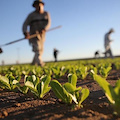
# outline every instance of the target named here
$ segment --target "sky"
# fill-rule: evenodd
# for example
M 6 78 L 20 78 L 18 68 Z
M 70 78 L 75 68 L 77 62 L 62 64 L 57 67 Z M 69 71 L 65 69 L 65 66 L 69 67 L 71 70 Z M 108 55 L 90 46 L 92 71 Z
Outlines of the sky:
M 53 54 L 53 49 L 55 48 L 59 50 L 58 59 L 59 60 L 79 59 L 83 58 L 94 57 L 95 51 L 99 50 L 102 57 L 104 55 L 101 53 L 105 51 L 104 46 L 104 36 L 112 27 L 115 32 L 111 35 L 111 39 L 114 40 L 111 44 L 111 48 L 114 55 L 120 55 L 120 0 L 42 0 L 45 4 L 45 11 L 49 11 L 51 18 L 51 28 L 61 25 L 63 27 L 46 33 L 46 40 L 44 46 L 43 61 L 54 61 Z M 32 52 L 32 48 L 29 44 L 27 39 L 8 46 L 1 46 L 7 43 L 24 37 L 22 30 L 22 25 L 29 13 L 35 10 L 32 6 L 34 0 L 0 0 L 0 46 L 4 52 L 0 56 L 0 66 L 3 60 L 5 64 L 15 64 L 17 60 L 20 63 L 31 63 L 35 53 Z

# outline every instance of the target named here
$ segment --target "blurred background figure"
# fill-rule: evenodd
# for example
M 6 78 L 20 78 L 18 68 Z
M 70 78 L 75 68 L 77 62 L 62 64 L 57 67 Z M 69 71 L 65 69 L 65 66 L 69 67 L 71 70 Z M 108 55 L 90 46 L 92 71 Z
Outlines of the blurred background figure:
M 17 66 L 19 63 L 18 59 L 16 62 Z
M 3 52 L 1 48 L 0 49 L 0 53 L 2 53 Z
M 95 58 L 100 58 L 100 51 L 99 50 L 94 53 Z
M 59 51 L 55 48 L 54 47 L 53 53 L 55 61 L 56 62 L 57 62 L 57 58 Z
M 108 33 L 105 34 L 104 44 L 105 46 L 105 51 L 104 55 L 105 53 L 105 58 L 108 57 L 114 58 L 113 57 L 113 55 L 111 50 L 110 45 L 113 40 L 110 39 L 111 32 L 112 33 L 115 31 L 112 29 L 110 29 Z
M 3 59 L 2 62 L 2 66 L 6 64 L 5 63 Z

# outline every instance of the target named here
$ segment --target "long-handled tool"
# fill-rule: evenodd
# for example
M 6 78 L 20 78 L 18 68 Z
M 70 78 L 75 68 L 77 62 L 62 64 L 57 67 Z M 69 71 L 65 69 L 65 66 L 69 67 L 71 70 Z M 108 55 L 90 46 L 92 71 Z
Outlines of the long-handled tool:
M 1 47 L 6 46 L 17 42 L 27 39 L 25 38 L 20 38 L 22 39 L 15 40 L 5 44 L 1 45 L 0 46 L 0 53 L 4 52 L 3 51 Z M 46 31 L 48 32 L 62 27 L 63 26 L 58 26 L 53 28 L 52 28 Z M 38 34 L 36 33 L 37 34 L 30 35 L 29 39 L 36 37 Z

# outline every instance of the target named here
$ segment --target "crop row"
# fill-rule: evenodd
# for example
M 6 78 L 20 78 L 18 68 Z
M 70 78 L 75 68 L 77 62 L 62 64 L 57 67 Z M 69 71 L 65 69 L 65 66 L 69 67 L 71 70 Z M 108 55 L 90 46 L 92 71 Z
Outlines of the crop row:
M 25 65 L 27 66 L 6 66 L 1 68 L 3 69 L 0 69 L 0 87 L 3 89 L 7 89 L 12 91 L 16 91 L 16 89 L 23 93 L 23 94 L 27 94 L 29 91 L 33 93 L 37 98 L 44 98 L 45 95 L 51 90 L 54 92 L 55 96 L 63 102 L 67 104 L 72 104 L 78 107 L 82 107 L 82 103 L 89 95 L 89 89 L 80 87 L 81 86 L 77 87 L 77 80 L 80 79 L 85 79 L 87 75 L 90 75 L 100 86 L 105 93 L 105 94 L 113 108 L 114 108 L 114 112 L 119 115 L 120 115 L 120 80 L 117 80 L 116 84 L 114 88 L 106 81 L 106 79 L 109 73 L 112 68 L 110 63 L 101 63 L 103 64 L 91 65 L 85 65 L 81 64 L 77 65 L 65 65 L 63 66 L 59 65 L 55 66 L 49 65 L 51 66 L 45 66 L 44 68 L 33 66 Z M 66 74 L 67 76 L 68 81 L 66 83 L 62 84 L 57 80 L 61 77 L 65 76 Z M 21 77 L 24 77 L 21 79 L 24 79 L 24 84 L 20 84 Z M 116 62 L 115 66 L 120 66 L 118 62 Z M 117 69 L 120 67 L 116 68 Z
M 79 64 L 71 65 L 72 64 L 68 65 L 58 65 L 58 64 L 53 66 L 53 65 L 50 66 L 46 66 L 42 68 L 40 67 L 27 65 L 11 66 L 4 66 L 0 67 L 0 73 L 1 75 L 12 74 L 14 76 L 36 75 L 36 76 L 41 77 L 43 75 L 48 75 L 55 79 L 57 79 L 65 75 L 66 74 L 73 73 L 71 74 L 76 74 L 78 78 L 79 79 L 80 79 L 84 80 L 89 73 L 89 72 L 92 68 L 95 72 L 95 73 L 100 75 L 105 78 L 107 78 L 107 77 L 109 73 L 112 68 L 112 64 L 110 63 L 101 63 L 103 64 L 91 65 L 92 64 L 88 65 L 81 64 L 77 65 Z M 117 61 L 117 63 L 115 63 L 115 67 L 116 69 L 120 69 L 120 65 Z

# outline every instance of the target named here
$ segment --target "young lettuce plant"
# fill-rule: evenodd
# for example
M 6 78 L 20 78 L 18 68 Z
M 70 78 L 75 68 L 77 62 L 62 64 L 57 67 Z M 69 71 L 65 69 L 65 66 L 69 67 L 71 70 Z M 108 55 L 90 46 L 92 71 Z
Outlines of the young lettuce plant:
M 76 71 L 77 77 L 83 80 L 85 79 L 88 73 L 87 70 L 87 66 L 82 65 L 82 66 L 79 67 Z
M 0 86 L 2 89 L 6 89 L 11 90 L 10 83 L 9 84 L 9 79 L 7 77 L 3 76 L 0 75 Z
M 1 76 L 0 74 L 0 87 L 3 89 L 13 90 L 17 87 L 15 83 L 16 80 L 19 84 L 20 77 L 16 77 L 16 78 L 11 74 L 13 73 L 9 74 L 5 75 L 7 76 Z
M 90 70 L 93 70 L 96 75 L 98 71 L 96 67 L 92 66 L 91 65 Z M 89 74 L 94 80 L 93 75 L 90 71 Z
M 25 75 L 24 85 L 22 85 L 16 80 L 15 79 L 13 84 L 16 85 L 16 86 L 21 93 L 26 94 L 27 94 L 29 89 L 26 85 L 25 87 L 25 82 L 29 79 L 31 78 L 27 77 L 27 75 Z
M 48 67 L 43 69 L 44 73 L 45 74 L 51 76 L 52 74 L 52 69 Z
M 69 73 L 75 74 L 76 72 L 76 66 L 73 67 L 69 66 L 68 70 L 68 74 Z
M 61 100 L 65 103 L 70 104 L 72 103 L 72 98 L 62 85 L 56 80 L 52 80 L 50 83 L 50 85 L 53 91 L 57 98 Z
M 67 71 L 68 70 L 64 67 L 66 66 L 62 66 L 60 70 L 60 77 L 64 76 Z
M 111 69 L 112 69 L 111 64 L 112 63 L 101 63 L 103 64 L 99 64 L 96 66 L 100 75 L 104 78 L 107 78 L 108 75 Z
M 50 91 L 51 87 L 49 87 L 49 82 L 50 84 L 51 77 L 46 75 L 41 77 L 41 81 L 40 82 L 39 78 L 34 75 L 30 76 L 29 75 L 29 80 L 27 79 L 25 83 L 25 87 L 26 85 L 31 91 L 33 93 L 39 98 L 42 98 Z
M 59 78 L 60 76 L 60 67 L 53 67 L 52 69 L 51 67 L 53 74 L 53 78 Z
M 112 68 L 111 66 L 110 68 L 110 66 L 106 68 L 101 66 L 101 67 L 99 71 L 100 75 L 104 78 L 108 78 L 107 77 L 109 73 Z
M 43 75 L 43 70 L 42 69 L 44 68 L 33 66 L 35 67 L 30 70 L 31 75 L 34 75 L 40 77 Z
M 24 94 L 26 94 L 28 91 L 28 87 L 24 86 L 26 85 L 21 86 L 19 82 L 21 78 L 20 76 L 18 77 L 16 77 L 12 76 L 12 72 L 11 74 L 7 74 L 6 76 L 0 76 L 0 86 L 2 89 L 15 90 L 17 90 L 14 88 L 18 88 L 18 90 Z
M 119 62 L 115 62 L 114 64 L 116 69 L 119 70 L 120 70 L 120 63 Z
M 72 101 L 74 101 L 74 102 L 78 107 L 82 107 L 82 105 L 81 105 L 83 101 L 87 98 L 89 94 L 89 90 L 87 89 L 82 88 L 84 89 L 81 88 L 83 87 L 78 87 L 77 89 L 76 85 L 77 81 L 77 76 L 74 74 L 69 74 L 68 77 L 68 82 L 62 85 L 56 80 L 52 80 L 50 83 L 51 86 L 53 91 L 58 99 L 61 99 L 64 103 L 71 104 L 72 104 Z
M 105 93 L 105 94 L 108 99 L 114 110 L 114 113 L 120 116 L 120 80 L 117 81 L 115 87 L 112 87 L 105 79 L 100 76 L 96 74 L 95 74 L 93 70 L 91 70 L 91 72 L 93 75 L 94 80 L 96 81 Z
M 71 91 L 70 92 L 73 96 L 76 96 L 77 101 L 77 105 L 78 107 L 82 107 L 82 103 L 89 95 L 89 90 L 86 88 L 78 87 L 77 89 L 76 85 L 77 87 L 77 76 L 74 74 L 69 74 L 68 77 L 68 83 L 72 84 L 73 88 L 74 86 L 75 91 Z M 69 88 L 68 87 L 70 86 L 65 86 L 66 90 L 68 90 L 69 91 Z

